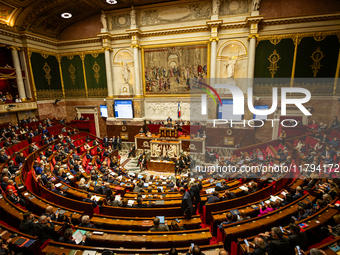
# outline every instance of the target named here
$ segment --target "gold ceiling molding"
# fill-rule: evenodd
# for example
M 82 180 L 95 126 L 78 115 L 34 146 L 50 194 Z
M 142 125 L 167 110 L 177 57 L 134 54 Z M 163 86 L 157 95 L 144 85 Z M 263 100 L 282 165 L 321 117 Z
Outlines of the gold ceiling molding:
M 97 58 L 99 55 L 99 53 L 91 53 L 91 54 L 93 58 Z
M 32 52 L 41 54 L 42 55 L 51 55 L 57 57 L 57 59 L 65 56 L 66 57 L 70 58 L 68 57 L 72 56 L 72 58 L 77 55 L 81 56 L 82 55 L 88 55 L 104 53 L 104 49 L 100 50 L 84 51 L 78 52 L 66 53 L 62 53 L 58 54 L 58 53 L 49 52 L 33 48 L 28 48 L 28 54 L 31 54 Z
M 67 57 L 70 61 L 71 60 L 74 58 L 74 55 L 67 55 Z
M 340 19 L 340 14 L 330 14 L 332 15 L 326 14 L 328 15 L 320 15 L 301 17 L 285 18 L 265 19 L 262 20 L 261 24 L 265 26 L 267 25 L 271 25 L 290 24 L 297 23 L 312 22 L 319 21 L 336 20 Z
M 325 37 L 331 35 L 337 35 L 340 39 L 340 31 L 325 31 L 323 32 L 315 32 L 301 33 L 287 34 L 275 35 L 271 35 L 259 36 L 257 39 L 257 46 L 260 41 L 270 40 L 274 40 L 291 39 L 295 40 L 297 37 L 301 41 L 302 38 L 307 37 L 318 37 L 316 38 Z

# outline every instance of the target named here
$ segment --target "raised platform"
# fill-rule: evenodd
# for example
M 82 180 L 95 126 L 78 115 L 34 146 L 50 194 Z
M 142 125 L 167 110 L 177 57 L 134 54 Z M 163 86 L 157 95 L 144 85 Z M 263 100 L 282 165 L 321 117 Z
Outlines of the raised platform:
M 142 149 L 149 150 L 151 149 L 150 144 L 151 140 L 168 141 L 181 141 L 181 150 L 188 152 L 199 153 L 205 153 L 205 138 L 197 138 L 191 139 L 189 135 L 182 135 L 177 138 L 164 138 L 162 137 L 158 134 L 152 134 L 151 136 L 147 136 L 140 134 L 139 134 L 135 136 L 135 145 L 136 149 Z

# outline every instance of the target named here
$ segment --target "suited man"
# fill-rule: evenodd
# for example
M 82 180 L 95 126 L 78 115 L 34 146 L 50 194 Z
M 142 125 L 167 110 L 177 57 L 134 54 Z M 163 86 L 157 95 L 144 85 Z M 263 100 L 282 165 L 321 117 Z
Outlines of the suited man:
M 177 158 L 175 162 L 175 175 L 180 175 L 181 173 L 181 163 L 180 158 Z
M 147 165 L 146 156 L 144 155 L 142 155 L 142 160 L 141 158 L 140 166 L 141 172 L 145 170 L 143 169 L 146 169 L 146 163 Z
M 75 146 L 73 142 L 70 142 L 69 144 L 69 148 L 73 150 L 75 149 Z
M 8 169 L 11 174 L 15 174 L 15 173 L 19 168 L 19 166 L 15 166 L 13 160 L 12 160 L 8 162 Z
M 19 197 L 15 195 L 12 189 L 8 189 L 7 192 L 7 197 L 12 203 L 16 204 L 21 203 L 19 204 L 25 207 L 27 207 L 27 205 L 26 201 L 22 198 Z
M 86 153 L 86 158 L 92 160 L 93 159 L 92 154 L 91 156 L 89 149 Z
M 235 193 L 230 191 L 231 190 L 226 190 L 224 194 L 223 195 L 222 199 L 220 200 L 224 200 L 223 201 L 236 198 L 236 197 Z
M 46 216 L 46 217 L 51 219 L 52 220 L 56 221 L 58 218 L 58 213 L 54 214 L 53 212 L 53 208 L 52 206 L 48 206 L 47 208 L 46 206 L 45 213 L 41 214 L 44 216 Z
M 264 240 L 260 237 L 255 237 L 254 242 L 254 243 L 249 242 L 249 244 L 251 245 L 249 246 L 246 246 L 246 248 L 248 255 L 273 255 L 273 253 L 270 247 L 269 248 L 269 244 L 264 242 Z M 253 246 L 254 248 L 253 252 L 250 252 L 250 247 L 251 246 Z
M 103 145 L 104 147 L 108 147 L 109 145 L 109 140 L 108 136 L 105 136 L 103 139 Z
M 295 223 L 291 223 L 290 222 L 289 227 L 291 234 L 288 235 L 288 239 L 290 244 L 292 248 L 298 246 L 303 250 L 308 250 L 308 240 L 307 236 L 305 232 L 301 232 L 301 228 L 296 224 Z
M 133 144 L 132 149 L 131 147 L 130 151 L 128 155 L 128 159 L 129 158 L 134 155 L 135 151 L 135 144 Z
M 54 231 L 54 224 L 51 219 L 43 215 L 39 217 L 39 222 L 33 226 L 32 236 L 38 236 L 41 243 L 44 243 L 46 240 L 51 239 L 55 236 L 56 233 Z
M 166 127 L 171 128 L 172 128 L 172 123 L 169 121 L 168 120 Z
M 23 220 L 21 222 L 19 226 L 19 231 L 26 234 L 31 235 L 32 235 L 33 226 L 35 225 L 34 220 L 34 216 L 30 211 L 26 211 L 23 216 Z
M 102 195 L 106 195 L 104 196 L 109 197 L 112 195 L 112 191 L 110 187 L 110 184 L 109 183 L 105 183 L 103 188 L 102 189 Z
M 149 229 L 149 231 L 154 232 L 169 231 L 168 225 L 162 224 L 160 224 L 160 219 L 157 217 L 156 216 L 153 220 L 153 227 Z
M 288 240 L 288 239 L 283 237 L 283 233 L 281 231 L 278 227 L 273 227 L 271 230 L 271 232 L 261 233 L 260 236 L 263 236 L 265 241 L 271 240 L 268 246 L 273 252 L 273 255 L 283 255 L 292 254 L 292 248 Z
M 95 200 L 91 200 L 92 194 L 93 193 L 88 193 L 87 196 L 88 197 L 82 200 L 84 202 L 92 203 L 93 208 L 97 207 L 97 202 Z
M 171 116 L 168 116 L 167 121 L 168 122 L 172 122 L 172 118 L 169 117 Z
M 201 198 L 200 193 L 203 187 L 202 188 L 202 184 L 201 182 L 198 184 L 194 184 L 190 187 L 190 191 L 189 192 L 191 196 L 194 200 L 196 208 L 197 208 L 198 204 L 201 202 Z M 201 212 L 201 207 L 200 210 Z
M 8 160 L 8 156 L 5 152 L 5 150 L 2 150 L 0 153 L 0 163 L 4 163 Z
M 133 205 L 133 207 L 138 208 L 145 208 L 152 207 L 152 204 L 143 204 L 143 199 L 140 197 L 138 197 L 137 200 L 137 204 Z
M 87 215 L 83 215 L 81 221 L 82 221 L 79 225 L 80 227 L 91 228 L 96 228 L 95 225 L 91 224 L 90 221 L 90 217 Z
M 21 152 L 16 156 L 15 160 L 17 163 L 18 164 L 23 164 L 25 161 L 25 157 L 24 157 L 22 152 Z
M 336 153 L 334 150 L 330 149 L 329 145 L 328 147 L 327 145 L 326 147 L 321 154 L 321 158 L 325 159 L 327 156 L 328 155 L 329 155 L 333 158 Z
M 114 135 L 112 139 L 113 149 L 116 150 L 117 148 L 117 139 Z
M 118 150 L 121 150 L 122 142 L 121 138 L 119 137 L 121 136 L 117 136 L 117 142 Z
M 194 212 L 194 209 L 192 203 L 192 199 L 190 193 L 187 191 L 185 191 L 184 187 L 181 187 L 180 190 L 180 194 L 182 195 L 181 210 L 182 214 L 188 218 L 191 218 Z
M 217 186 L 215 187 L 215 191 L 220 191 L 229 189 L 230 187 L 227 185 L 225 180 L 222 180 L 221 182 L 221 186 Z

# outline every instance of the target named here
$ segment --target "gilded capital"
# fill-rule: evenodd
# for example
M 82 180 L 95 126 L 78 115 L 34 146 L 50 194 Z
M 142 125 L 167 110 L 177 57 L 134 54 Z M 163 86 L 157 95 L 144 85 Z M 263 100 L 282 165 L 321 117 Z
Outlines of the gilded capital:
M 113 49 L 108 47 L 103 47 L 102 50 L 107 51 L 111 51 L 112 53 Z
M 212 37 L 212 39 L 211 37 L 209 41 L 212 42 L 214 41 L 217 42 L 219 41 L 219 38 L 217 37 Z
M 7 49 L 9 49 L 19 51 L 20 49 L 20 47 L 10 46 L 8 46 Z
M 138 44 L 133 44 L 132 43 L 131 48 L 136 48 L 140 49 L 142 47 Z
M 259 36 L 259 34 L 250 34 L 247 39 L 248 40 L 252 39 L 253 38 L 257 39 Z

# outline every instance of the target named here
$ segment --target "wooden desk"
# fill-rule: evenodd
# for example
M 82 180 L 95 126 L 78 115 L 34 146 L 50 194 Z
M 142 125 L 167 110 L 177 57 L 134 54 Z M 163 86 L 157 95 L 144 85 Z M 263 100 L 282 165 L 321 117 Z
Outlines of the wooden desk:
M 92 235 L 86 239 L 86 245 L 92 246 L 107 247 L 123 247 L 146 248 L 183 247 L 189 247 L 192 242 L 199 245 L 207 245 L 212 237 L 211 233 L 209 228 L 196 229 L 192 230 L 176 231 L 149 232 L 133 231 L 127 231 L 107 230 L 103 231 L 104 235 L 93 234 L 94 231 L 99 231 L 95 229 L 79 227 L 75 227 L 78 229 L 89 231 Z
M 176 138 L 178 137 L 178 130 L 176 128 L 160 127 L 159 129 L 160 135 L 161 137 L 165 137 Z
M 135 137 L 135 145 L 136 149 L 142 149 L 149 150 L 151 149 L 150 145 L 150 141 L 156 139 L 170 141 L 181 141 L 182 147 L 181 149 L 184 151 L 189 152 L 201 153 L 205 153 L 205 138 L 196 138 L 192 139 L 191 140 L 190 135 L 183 135 L 179 136 L 176 138 L 161 138 L 159 134 L 153 134 L 149 137 L 144 135 L 138 134 Z
M 98 227 L 107 229 L 124 230 L 144 231 L 148 231 L 153 225 L 153 217 L 148 218 L 144 217 L 120 217 L 97 215 L 93 215 L 95 216 L 91 218 L 91 222 Z M 179 226 L 183 226 L 186 230 L 193 229 L 198 229 L 201 223 L 202 223 L 200 217 L 195 216 L 190 219 L 188 219 L 183 216 L 181 217 L 164 217 L 170 226 L 172 220 L 178 218 L 180 221 Z
M 164 172 L 176 173 L 175 172 L 175 162 L 171 161 L 163 162 L 165 161 L 160 161 L 150 160 L 147 164 L 147 169 L 151 171 Z
M 106 248 L 87 246 L 83 246 L 64 243 L 57 242 L 53 241 L 48 242 L 50 243 L 41 251 L 45 254 L 52 252 L 56 255 L 69 254 L 69 252 L 73 250 L 76 251 L 75 255 L 82 255 L 84 250 L 93 250 L 101 253 L 104 249 L 108 249 L 113 252 L 117 255 L 126 254 L 141 254 L 145 255 L 164 254 L 168 253 L 170 248 L 162 248 L 156 249 L 158 248 L 146 249 L 137 249 L 132 247 L 126 248 L 122 247 L 118 248 Z M 223 248 L 223 243 L 219 242 L 221 243 L 210 245 L 201 245 L 200 247 L 202 251 L 203 251 L 205 255 L 218 255 L 221 248 Z M 188 251 L 188 247 L 176 247 L 176 249 L 179 253 L 184 254 Z

